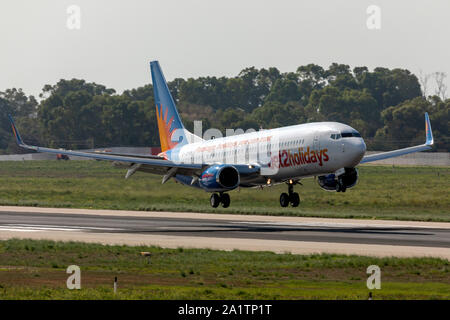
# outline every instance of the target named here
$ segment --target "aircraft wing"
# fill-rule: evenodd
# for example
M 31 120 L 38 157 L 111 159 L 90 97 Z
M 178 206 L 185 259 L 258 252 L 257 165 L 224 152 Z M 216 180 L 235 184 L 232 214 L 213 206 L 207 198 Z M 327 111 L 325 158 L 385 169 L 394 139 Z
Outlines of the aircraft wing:
M 429 150 L 434 143 L 434 141 L 432 133 L 431 126 L 429 118 L 428 113 L 425 113 L 425 122 L 426 140 L 425 144 L 396 150 L 392 151 L 375 154 L 364 156 L 360 163 L 366 163 L 375 161 L 380 160 L 396 157 L 407 154 L 422 151 Z
M 119 153 L 104 151 L 97 150 L 95 151 L 86 151 L 86 153 L 103 154 L 111 155 L 116 156 L 122 156 L 140 158 L 155 159 L 164 160 L 165 158 L 161 156 L 155 155 L 145 154 L 125 153 Z
M 27 145 L 22 139 L 15 125 L 12 117 L 8 115 L 17 144 L 21 147 L 39 152 L 46 153 L 61 154 L 71 156 L 75 156 L 95 159 L 100 160 L 112 161 L 116 163 L 128 165 L 129 169 L 127 173 L 126 178 L 132 175 L 135 171 L 139 170 L 156 173 L 167 175 L 167 179 L 163 178 L 163 182 L 177 173 L 189 175 L 199 175 L 203 166 L 202 164 L 195 164 L 179 163 L 155 157 L 140 157 L 123 155 L 111 154 L 99 152 L 87 152 L 58 149 Z M 141 170 L 145 168 L 147 170 Z

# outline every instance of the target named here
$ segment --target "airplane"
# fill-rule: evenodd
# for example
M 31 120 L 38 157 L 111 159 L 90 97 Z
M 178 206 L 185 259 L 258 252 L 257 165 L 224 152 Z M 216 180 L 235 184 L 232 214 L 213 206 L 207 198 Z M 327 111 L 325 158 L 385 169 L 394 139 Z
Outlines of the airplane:
M 137 171 L 162 175 L 162 184 L 166 183 L 171 178 L 184 185 L 197 188 L 211 193 L 210 203 L 213 208 L 217 208 L 220 204 L 226 209 L 230 204 L 229 192 L 238 188 L 263 187 L 283 183 L 287 183 L 288 191 L 281 193 L 279 201 L 282 207 L 297 207 L 300 202 L 299 194 L 293 190 L 296 184 L 301 184 L 300 180 L 309 177 L 316 177 L 320 187 L 327 191 L 345 192 L 356 185 L 358 178 L 357 165 L 430 149 L 434 142 L 429 117 L 425 112 L 425 124 L 426 140 L 425 144 L 376 154 L 365 155 L 366 145 L 359 132 L 348 125 L 336 122 L 315 122 L 257 131 L 208 140 L 204 140 L 185 129 L 171 95 L 158 61 L 151 61 L 150 66 L 156 108 L 157 122 L 161 146 L 161 153 L 157 155 L 143 155 L 76 151 L 27 145 L 22 139 L 10 114 L 9 117 L 17 144 L 21 147 L 38 152 L 50 153 L 111 161 L 116 166 L 127 169 L 126 180 Z

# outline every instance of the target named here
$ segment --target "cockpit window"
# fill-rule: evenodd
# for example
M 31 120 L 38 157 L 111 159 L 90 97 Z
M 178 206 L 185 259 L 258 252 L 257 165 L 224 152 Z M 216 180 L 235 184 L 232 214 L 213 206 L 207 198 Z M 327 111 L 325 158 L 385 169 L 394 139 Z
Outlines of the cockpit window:
M 361 137 L 361 136 L 357 131 L 353 131 L 351 132 L 341 132 L 342 138 L 355 137 Z
M 331 134 L 331 139 L 336 140 L 340 139 L 341 138 L 341 134 Z

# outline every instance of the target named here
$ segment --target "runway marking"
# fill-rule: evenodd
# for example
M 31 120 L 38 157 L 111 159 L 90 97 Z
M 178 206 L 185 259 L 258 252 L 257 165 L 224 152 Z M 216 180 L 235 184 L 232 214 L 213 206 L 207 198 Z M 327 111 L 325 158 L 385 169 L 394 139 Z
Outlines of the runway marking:
M 384 226 L 419 228 L 427 228 L 450 229 L 450 222 L 444 222 L 405 221 L 385 220 L 351 219 L 341 218 L 329 218 L 307 217 L 280 216 L 260 215 L 221 214 L 205 213 L 181 212 L 149 211 L 104 210 L 90 209 L 54 208 L 35 207 L 0 206 L 0 212 L 15 213 L 34 213 L 57 214 L 65 214 L 88 215 L 126 217 L 157 218 L 170 218 L 213 220 L 254 222 L 277 223 L 320 223 L 343 224 L 353 224 L 374 227 L 372 226 L 386 227 Z
M 34 230 L 19 228 L 9 228 L 0 226 L 0 230 L 3 231 L 21 232 L 32 232 L 43 231 L 41 230 Z
M 40 225 L 18 224 L 6 224 L 4 225 L 0 225 L 0 230 L 7 231 L 29 232 L 48 231 L 79 231 L 79 232 L 92 230 L 103 231 L 115 231 L 122 230 L 124 229 L 113 228 L 91 227 L 83 227 L 75 226 L 77 227 L 69 226 L 47 225 Z
M 100 210 L 22 207 L 0 207 L 0 212 L 5 212 L 9 220 L 0 225 L 0 240 L 15 238 L 48 239 L 59 241 L 81 241 L 109 244 L 154 245 L 163 247 L 208 248 L 220 250 L 231 250 L 235 249 L 257 251 L 290 252 L 294 254 L 328 253 L 353 254 L 376 256 L 432 256 L 450 259 L 450 249 L 446 247 L 433 247 L 433 241 L 428 241 L 429 246 L 418 246 L 398 245 L 394 240 L 389 244 L 372 244 L 345 242 L 324 242 L 289 240 L 254 239 L 224 236 L 224 232 L 202 237 L 191 235 L 176 235 L 176 233 L 152 234 L 154 232 L 172 230 L 186 233 L 194 227 L 182 225 L 199 223 L 193 230 L 206 229 L 237 230 L 239 225 L 255 226 L 279 228 L 283 227 L 330 228 L 327 232 L 334 232 L 338 228 L 363 228 L 379 230 L 383 228 L 425 229 L 443 229 L 435 232 L 442 234 L 438 241 L 448 241 L 448 230 L 450 230 L 450 223 L 410 221 L 365 220 L 267 216 L 251 216 L 224 214 L 183 213 Z M 121 224 L 114 218 L 113 228 L 85 226 L 91 223 L 100 226 L 108 226 L 107 222 L 111 217 L 121 217 L 125 222 L 133 217 L 148 221 L 142 224 L 137 220 L 129 226 Z M 54 214 L 57 219 L 48 221 L 42 220 L 45 216 L 39 217 L 39 213 Z M 27 223 L 26 214 L 38 216 L 40 220 L 31 220 L 39 224 Z M 70 222 L 65 222 L 63 215 L 71 214 L 76 219 Z M 21 220 L 14 220 L 14 213 L 20 213 Z M 161 225 L 161 220 L 169 223 L 169 225 Z M 55 225 L 45 224 L 54 221 Z M 106 217 L 106 223 L 101 217 Z M 82 228 L 76 225 L 83 224 Z M 152 219 L 157 219 L 151 224 Z M 79 219 L 83 222 L 75 222 Z
M 436 229 L 436 227 L 425 226 L 399 225 L 392 225 L 386 224 L 382 225 L 372 224 L 350 223 L 339 223 L 317 222 L 313 222 L 309 223 L 305 222 L 272 222 L 268 221 L 266 222 L 260 221 L 262 222 L 250 221 L 252 222 L 244 221 L 230 221 L 230 223 L 235 224 L 243 224 L 256 225 L 279 226 L 284 226 L 288 227 L 292 226 L 299 227 L 316 227 L 339 228 L 371 228 L 375 229 L 396 228 L 406 228 L 410 229 L 413 228 Z
M 20 226 L 27 227 L 46 228 L 66 228 L 71 229 L 75 228 L 80 229 L 84 229 L 103 230 L 125 230 L 122 228 L 100 227 L 96 227 L 90 226 L 86 227 L 80 226 L 57 225 L 51 225 L 31 224 L 10 224 L 12 225 L 22 227 Z

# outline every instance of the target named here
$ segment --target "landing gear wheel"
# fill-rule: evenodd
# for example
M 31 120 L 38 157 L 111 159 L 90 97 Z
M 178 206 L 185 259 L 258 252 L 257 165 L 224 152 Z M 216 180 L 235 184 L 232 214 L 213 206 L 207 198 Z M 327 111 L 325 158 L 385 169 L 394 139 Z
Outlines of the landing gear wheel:
M 223 208 L 225 208 L 229 207 L 230 203 L 230 198 L 229 194 L 225 193 L 223 193 L 220 198 L 222 205 Z
M 283 207 L 287 207 L 290 203 L 293 207 L 297 207 L 300 203 L 300 198 L 298 193 L 294 192 L 294 185 L 297 184 L 301 184 L 298 180 L 294 181 L 295 180 L 289 180 L 289 182 L 287 182 L 288 188 L 288 193 L 282 193 L 280 196 L 280 205 Z
M 210 203 L 213 208 L 217 208 L 219 205 L 221 201 L 220 202 L 220 198 L 218 194 L 214 193 L 212 193 L 210 199 Z
M 296 207 L 298 206 L 300 202 L 300 198 L 298 193 L 294 192 L 291 194 L 290 195 L 290 202 L 292 206 L 292 207 Z
M 280 204 L 282 207 L 286 207 L 288 206 L 290 201 L 289 196 L 287 193 L 282 193 L 280 196 Z
M 336 186 L 336 191 L 339 192 L 345 192 L 346 190 L 346 186 L 343 181 L 342 178 L 339 178 L 337 183 Z

